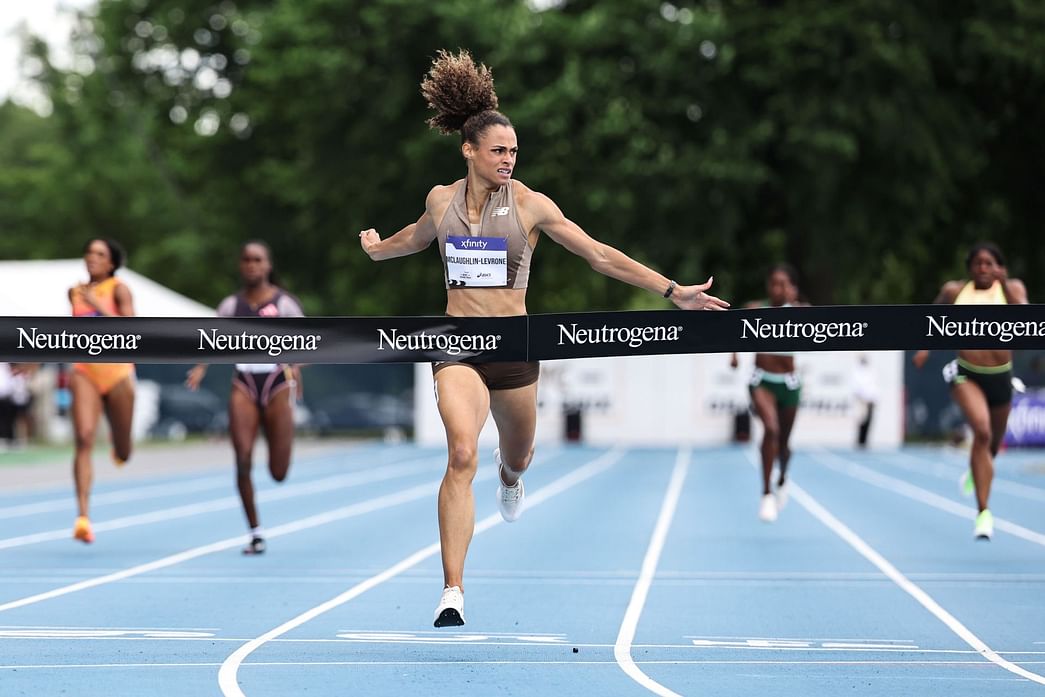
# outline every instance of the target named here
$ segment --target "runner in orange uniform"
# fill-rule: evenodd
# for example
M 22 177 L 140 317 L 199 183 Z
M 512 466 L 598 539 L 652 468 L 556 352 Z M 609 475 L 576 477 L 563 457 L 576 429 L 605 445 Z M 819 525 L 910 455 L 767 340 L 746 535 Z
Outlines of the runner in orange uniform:
M 93 479 L 91 453 L 100 416 L 104 413 L 110 426 L 113 461 L 121 466 L 129 459 L 132 447 L 131 426 L 134 401 L 134 364 L 77 363 L 72 366 L 70 385 L 75 446 L 73 469 L 79 512 L 73 530 L 74 538 L 86 543 L 93 542 L 94 536 L 88 516 L 89 497 Z M 132 316 L 134 312 L 131 292 L 114 274 L 123 263 L 124 251 L 114 240 L 97 238 L 89 241 L 84 248 L 84 259 L 89 276 L 89 281 L 70 288 L 69 295 L 73 317 Z

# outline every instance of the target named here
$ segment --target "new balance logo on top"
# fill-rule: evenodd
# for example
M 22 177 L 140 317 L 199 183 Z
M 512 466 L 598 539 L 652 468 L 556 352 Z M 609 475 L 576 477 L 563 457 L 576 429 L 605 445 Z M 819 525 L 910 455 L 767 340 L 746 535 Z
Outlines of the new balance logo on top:
M 491 217 L 495 217 L 508 215 L 511 207 L 496 207 L 492 210 Z

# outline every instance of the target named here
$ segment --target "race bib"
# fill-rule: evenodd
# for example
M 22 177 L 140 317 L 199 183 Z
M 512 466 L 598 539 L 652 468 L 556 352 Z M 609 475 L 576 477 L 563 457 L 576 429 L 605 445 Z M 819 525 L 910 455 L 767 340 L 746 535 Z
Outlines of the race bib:
M 447 236 L 445 250 L 448 280 L 450 287 L 503 287 L 507 285 L 507 240 L 503 238 Z

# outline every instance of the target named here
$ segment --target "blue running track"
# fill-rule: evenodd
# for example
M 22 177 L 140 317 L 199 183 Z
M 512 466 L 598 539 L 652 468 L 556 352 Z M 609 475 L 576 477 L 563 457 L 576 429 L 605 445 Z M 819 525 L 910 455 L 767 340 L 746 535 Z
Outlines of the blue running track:
M 790 501 L 772 526 L 758 521 L 759 486 L 752 449 L 607 449 L 582 446 L 542 446 L 526 479 L 528 505 L 518 523 L 504 524 L 495 512 L 493 464 L 486 456 L 475 483 L 477 524 L 466 571 L 466 626 L 436 631 L 431 618 L 441 590 L 435 499 L 446 453 L 407 444 L 360 443 L 298 457 L 285 484 L 275 486 L 260 465 L 254 472 L 270 548 L 262 557 L 243 557 L 243 518 L 229 469 L 108 480 L 96 486 L 93 515 L 97 541 L 88 547 L 69 539 L 74 510 L 70 482 L 0 496 L 0 695 L 142 696 L 503 695 L 866 695 L 1015 696 L 1045 693 L 1045 454 L 1026 450 L 1001 454 L 992 501 L 997 533 L 990 543 L 973 541 L 973 502 L 960 496 L 958 482 L 968 456 L 961 451 L 925 447 L 890 452 L 803 449 L 794 455 Z

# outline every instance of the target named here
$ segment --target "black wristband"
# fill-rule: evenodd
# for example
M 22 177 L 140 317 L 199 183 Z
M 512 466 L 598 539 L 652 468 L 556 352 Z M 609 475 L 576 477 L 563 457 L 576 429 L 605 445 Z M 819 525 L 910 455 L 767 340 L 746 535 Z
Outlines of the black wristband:
M 662 296 L 665 298 L 670 298 L 674 291 L 677 285 L 677 282 L 673 280 L 670 280 L 669 285 L 667 289 Z

